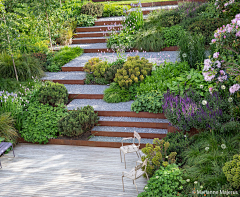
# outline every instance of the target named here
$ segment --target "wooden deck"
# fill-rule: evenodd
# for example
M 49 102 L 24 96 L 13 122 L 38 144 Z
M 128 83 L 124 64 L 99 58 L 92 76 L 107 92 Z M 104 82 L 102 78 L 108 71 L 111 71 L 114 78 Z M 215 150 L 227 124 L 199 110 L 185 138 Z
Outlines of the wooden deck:
M 82 197 L 115 197 L 120 196 L 129 197 L 137 197 L 137 192 L 133 183 L 130 179 L 124 178 L 125 192 L 123 192 L 121 179 L 122 171 L 125 171 L 124 164 L 120 162 L 119 148 L 108 148 L 92 147 L 78 146 L 56 145 L 42 145 L 28 144 L 20 143 L 15 148 L 15 158 L 13 157 L 12 152 L 1 157 L 0 158 L 3 167 L 0 171 L 0 197 L 18 197 L 20 196 L 43 197 L 47 196 L 54 197 L 62 196 L 67 197 L 77 196 Z M 126 154 L 127 167 L 126 171 L 128 171 L 135 166 L 137 160 L 139 160 L 136 154 Z M 139 191 L 142 191 L 147 182 L 145 178 L 142 177 L 136 181 Z

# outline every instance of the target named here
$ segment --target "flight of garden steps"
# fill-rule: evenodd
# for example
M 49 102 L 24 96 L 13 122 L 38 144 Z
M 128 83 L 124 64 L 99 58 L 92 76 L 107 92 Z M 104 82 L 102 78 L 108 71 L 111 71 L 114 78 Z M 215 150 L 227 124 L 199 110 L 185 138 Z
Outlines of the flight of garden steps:
M 96 21 L 94 26 L 90 27 L 77 27 L 76 30 L 76 34 L 75 34 L 73 39 L 72 40 L 72 45 L 69 46 L 73 47 L 78 46 L 84 49 L 84 53 L 94 53 L 103 52 L 107 53 L 108 52 L 112 52 L 112 50 L 107 48 L 106 40 L 107 40 L 113 29 L 117 31 L 118 31 L 123 28 L 122 23 L 125 17 L 124 16 L 122 17 L 112 17 L 100 18 Z M 144 7 L 140 8 L 143 10 L 144 18 L 145 19 L 147 18 L 147 14 L 154 10 L 163 9 L 174 9 L 178 7 L 177 3 L 176 1 L 172 2 L 170 1 L 166 3 L 161 2 L 157 2 L 153 4 L 151 3 L 146 3 L 141 5 Z M 130 12 L 131 11 L 132 11 L 136 8 L 131 8 Z
M 67 89 L 69 94 L 69 98 L 73 100 L 67 105 L 68 110 L 72 110 L 89 105 L 93 107 L 96 113 L 97 111 L 100 118 L 98 123 L 100 125 L 93 128 L 91 132 L 93 136 L 89 141 L 95 141 L 98 145 L 94 146 L 101 146 L 114 147 L 118 146 L 122 139 L 126 137 L 133 137 L 133 131 L 137 131 L 142 138 L 141 143 L 141 147 L 147 143 L 152 143 L 154 138 L 162 138 L 166 136 L 168 127 L 168 121 L 163 114 L 156 114 L 143 112 L 137 113 L 131 111 L 131 105 L 133 101 L 118 103 L 106 103 L 103 99 L 103 94 L 105 89 L 109 87 L 108 85 L 84 85 L 84 81 L 87 74 L 83 71 L 72 71 L 70 70 L 66 72 L 46 73 L 46 77 L 42 78 L 43 81 L 48 80 L 59 83 L 64 84 Z M 83 65 L 89 60 L 84 57 L 85 53 L 68 64 L 76 64 L 78 61 L 78 64 Z M 81 67 L 69 67 L 66 65 L 61 68 L 63 69 L 66 68 L 70 68 L 73 70 Z M 126 143 L 130 143 L 132 141 L 127 139 Z

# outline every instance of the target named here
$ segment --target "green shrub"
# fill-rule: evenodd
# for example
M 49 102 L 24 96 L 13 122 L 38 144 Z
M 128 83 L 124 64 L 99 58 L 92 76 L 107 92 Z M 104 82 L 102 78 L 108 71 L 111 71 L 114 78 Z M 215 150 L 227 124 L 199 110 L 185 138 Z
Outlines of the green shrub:
M 45 105 L 37 101 L 29 101 L 31 102 L 27 105 L 27 109 L 28 110 L 23 113 L 23 127 L 21 131 L 19 131 L 19 132 L 24 139 L 25 141 L 29 142 L 38 143 L 42 143 L 46 144 L 51 138 L 55 138 L 57 137 L 59 133 L 57 125 L 59 120 L 60 119 L 68 113 L 66 108 L 62 106 L 57 107 L 53 107 L 47 104 Z
M 128 90 L 124 90 L 120 87 L 119 86 L 118 84 L 113 82 L 114 83 L 111 83 L 110 87 L 104 90 L 104 96 L 103 100 L 107 102 L 108 103 L 113 103 L 126 102 L 130 100 L 131 98 L 130 94 Z
M 121 59 L 117 59 L 115 62 L 111 63 L 109 68 L 106 71 L 104 75 L 104 77 L 107 81 L 112 82 L 113 82 L 114 77 L 115 79 L 115 74 L 116 74 L 118 69 L 122 69 L 125 62 L 125 60 Z
M 107 40 L 107 47 L 112 49 L 113 50 L 117 52 L 124 52 L 124 51 L 128 50 L 133 47 L 134 40 L 134 36 L 126 32 L 122 31 L 119 32 L 113 31 L 109 38 Z
M 95 124 L 97 124 L 99 119 L 98 114 L 94 112 L 94 111 L 93 107 L 88 105 L 89 106 L 85 106 L 82 108 L 81 109 L 77 108 L 77 110 L 70 111 L 68 115 L 59 120 L 58 125 L 59 130 L 62 135 L 70 137 L 78 137 L 82 135 L 84 133 L 91 130 Z
M 47 68 L 50 72 L 57 72 L 61 70 L 61 67 L 75 58 L 83 54 L 83 49 L 79 47 L 71 47 L 65 46 L 57 52 L 49 59 L 50 63 Z
M 0 138 L 4 138 L 6 142 L 7 140 L 8 142 L 12 141 L 16 141 L 17 136 L 18 138 L 18 133 L 17 133 L 15 128 L 14 127 L 14 122 L 15 122 L 14 118 L 10 116 L 11 114 L 10 112 L 6 112 L 1 114 L 0 115 Z
M 179 47 L 179 57 L 182 62 L 185 61 L 189 64 L 191 68 L 197 68 L 197 63 L 203 63 L 206 58 L 205 49 L 205 40 L 204 36 L 200 34 L 196 34 L 192 35 L 188 32 L 184 32 L 180 37 L 178 45 Z
M 133 111 L 137 113 L 141 112 L 141 111 L 145 112 L 154 113 L 162 113 L 162 100 L 163 96 L 162 93 L 157 92 L 155 91 L 151 91 L 151 92 L 137 96 L 136 100 L 132 103 L 131 107 L 131 111 Z
M 105 17 L 117 16 L 121 16 L 126 15 L 126 12 L 124 12 L 124 9 L 127 10 L 131 9 L 131 6 L 127 5 L 121 5 L 109 3 L 107 4 L 105 4 L 104 7 L 102 16 Z
M 38 59 L 35 58 L 30 55 L 23 55 L 17 54 L 14 56 L 14 60 L 18 76 L 18 78 L 20 81 L 24 81 L 32 78 L 32 76 L 40 78 L 45 75 L 42 69 L 42 66 Z M 2 52 L 0 55 L 0 69 L 1 77 L 6 78 L 16 78 L 13 63 L 11 56 L 6 53 L 7 52 Z
M 77 16 L 77 26 L 82 27 L 86 27 L 93 26 L 95 23 L 96 17 L 90 15 L 82 14 L 79 16 Z
M 179 38 L 184 32 L 184 30 L 181 26 L 177 25 L 173 26 L 166 28 L 163 29 L 163 33 L 164 43 L 166 47 L 175 46 L 178 44 Z
M 47 104 L 48 104 L 54 107 L 63 104 L 67 104 L 68 100 L 68 92 L 66 88 L 63 84 L 56 83 L 47 81 L 46 83 L 45 81 L 45 86 L 42 86 L 39 90 L 39 96 L 38 98 L 40 103 Z
M 154 174 L 154 175 L 148 182 L 144 189 L 144 192 L 141 193 L 137 196 L 140 197 L 160 196 L 163 197 L 174 197 L 178 196 L 182 189 L 183 191 L 183 185 L 187 182 L 182 178 L 183 174 L 182 170 L 180 170 L 176 164 L 171 164 L 166 167 L 165 168 L 161 166 Z
M 184 132 L 169 132 L 164 139 L 166 141 L 170 143 L 170 145 L 168 149 L 167 150 L 167 154 L 170 154 L 172 152 L 177 152 L 176 161 L 177 164 L 182 166 L 184 164 L 183 161 L 184 157 L 183 154 L 186 149 L 187 151 L 188 146 L 192 144 L 192 141 L 190 137 L 189 139 L 189 135 L 188 133 L 184 134 Z
M 88 3 L 82 6 L 81 10 L 81 14 L 91 15 L 94 16 L 98 17 L 102 17 L 104 5 L 100 3 L 98 3 L 88 2 Z
M 234 159 L 230 161 L 225 163 L 224 167 L 222 168 L 225 175 L 228 181 L 234 188 L 239 189 L 240 187 L 240 155 L 234 155 L 233 158 Z
M 88 60 L 88 61 L 84 66 L 84 71 L 88 73 L 96 71 L 95 70 L 95 68 L 98 63 L 102 61 L 103 60 L 101 60 L 98 58 L 95 57 Z
M 176 63 L 170 62 L 166 62 L 155 68 L 157 69 L 152 71 L 151 76 L 146 76 L 145 80 L 144 81 L 140 83 L 139 87 L 137 87 L 137 94 L 139 95 L 146 94 L 154 90 L 154 91 L 161 92 L 163 93 L 167 91 L 168 87 L 172 84 L 173 79 L 179 76 L 182 72 L 191 70 L 190 69 L 189 66 L 186 62 L 174 62 Z
M 158 138 L 154 138 L 153 143 L 154 144 L 150 144 L 148 143 L 145 145 L 147 146 L 140 150 L 142 150 L 142 151 L 145 155 L 141 157 L 141 160 L 144 161 L 147 157 L 148 161 L 146 171 L 149 177 L 152 177 L 155 171 L 159 169 L 162 166 L 166 167 L 167 166 L 172 163 L 175 163 L 176 152 L 173 152 L 168 155 L 167 154 L 167 149 L 168 149 L 170 145 L 169 142 L 165 142 L 164 140 L 159 140 Z
M 149 29 L 140 31 L 136 34 L 134 38 L 136 39 L 134 45 L 139 51 L 145 50 L 146 51 L 160 51 L 165 47 L 165 43 L 163 37 L 164 34 L 163 33 L 161 29 L 160 30 L 155 28 L 153 28 Z
M 117 70 L 117 72 L 115 75 L 114 81 L 118 83 L 120 87 L 125 88 L 129 88 L 134 82 L 137 83 L 144 80 L 145 76 L 150 74 L 152 67 L 153 64 L 148 62 L 144 57 L 140 59 L 139 60 L 139 56 L 135 56 L 137 57 L 128 57 L 126 62 L 124 64 L 122 69 Z
M 222 134 L 224 134 L 233 135 L 233 136 L 237 134 L 240 130 L 240 122 L 238 121 L 232 121 L 228 122 L 221 127 L 220 132 Z
M 225 24 L 225 25 L 227 24 L 225 20 L 222 18 L 198 18 L 200 19 L 190 25 L 189 26 L 187 30 L 192 33 L 201 33 L 205 38 L 205 44 L 208 45 L 210 43 L 213 36 L 215 30 Z

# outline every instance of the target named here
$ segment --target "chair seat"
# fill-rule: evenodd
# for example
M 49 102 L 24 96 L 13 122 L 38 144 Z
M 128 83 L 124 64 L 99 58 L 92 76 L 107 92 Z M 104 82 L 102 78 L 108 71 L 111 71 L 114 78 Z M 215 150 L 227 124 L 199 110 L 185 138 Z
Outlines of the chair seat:
M 136 171 L 138 172 L 135 171 L 135 168 L 133 168 L 130 172 L 126 172 L 124 171 L 123 173 L 124 177 L 131 178 L 129 179 L 135 180 L 135 172 L 136 174 L 136 179 L 137 179 L 142 176 L 145 172 L 140 169 Z
M 138 146 L 137 146 L 134 144 L 131 145 L 121 146 L 120 149 L 124 154 L 129 153 L 135 152 L 139 150 Z

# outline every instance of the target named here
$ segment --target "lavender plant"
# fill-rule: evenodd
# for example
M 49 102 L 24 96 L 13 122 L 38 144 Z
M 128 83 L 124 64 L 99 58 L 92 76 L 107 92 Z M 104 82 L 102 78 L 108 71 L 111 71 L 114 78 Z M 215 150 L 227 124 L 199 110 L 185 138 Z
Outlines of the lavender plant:
M 222 97 L 219 92 L 207 93 L 203 99 L 199 94 L 196 94 L 193 90 L 189 90 L 185 95 L 181 96 L 168 92 L 164 94 L 163 105 L 162 107 L 166 117 L 170 120 L 172 126 L 174 126 L 181 130 L 186 131 L 190 131 L 191 128 L 195 128 L 199 130 L 206 130 L 219 129 L 223 123 L 227 122 L 231 119 L 230 110 L 230 102 L 226 101 L 226 98 Z

